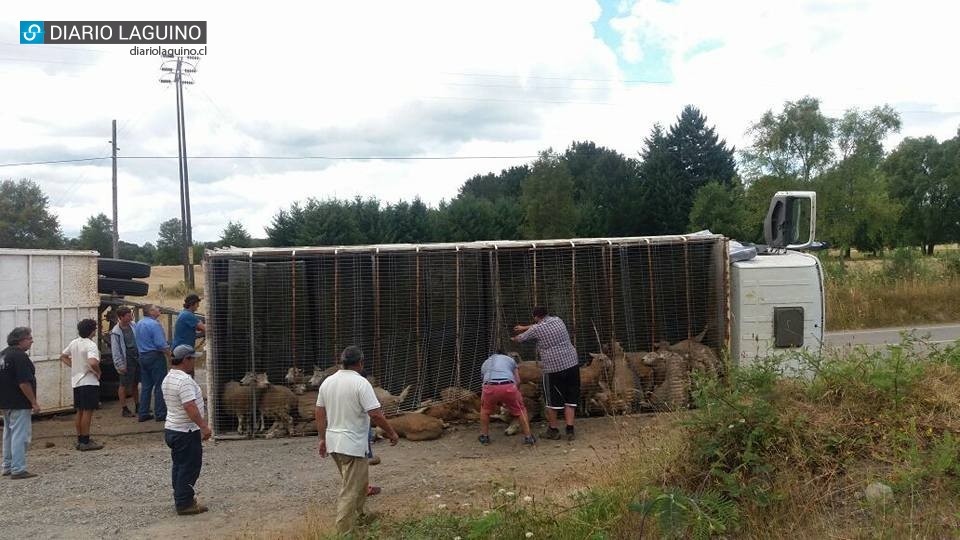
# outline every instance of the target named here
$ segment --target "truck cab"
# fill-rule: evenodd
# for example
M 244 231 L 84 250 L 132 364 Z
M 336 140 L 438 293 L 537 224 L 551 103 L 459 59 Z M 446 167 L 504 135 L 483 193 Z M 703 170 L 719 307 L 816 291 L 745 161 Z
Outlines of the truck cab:
M 739 366 L 748 366 L 759 358 L 804 350 L 816 354 L 821 351 L 824 338 L 825 317 L 824 275 L 819 259 L 809 252 L 826 246 L 815 241 L 816 221 L 816 193 L 809 191 L 786 191 L 776 193 L 772 200 L 764 224 L 765 245 L 757 245 L 757 257 L 730 263 L 731 357 Z M 806 241 L 799 241 L 805 232 Z

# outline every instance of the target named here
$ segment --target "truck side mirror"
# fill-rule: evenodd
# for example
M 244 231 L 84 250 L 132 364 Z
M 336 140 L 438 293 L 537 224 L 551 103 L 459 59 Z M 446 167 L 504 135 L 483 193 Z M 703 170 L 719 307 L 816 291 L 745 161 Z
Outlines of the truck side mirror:
M 795 250 L 803 250 L 811 248 L 814 244 L 816 220 L 816 192 L 810 191 L 782 191 L 776 193 L 772 198 L 764 224 L 764 233 L 765 243 L 772 248 L 783 248 Z M 805 242 L 799 243 L 801 233 L 804 226 L 803 220 L 805 212 L 809 214 L 808 238 Z

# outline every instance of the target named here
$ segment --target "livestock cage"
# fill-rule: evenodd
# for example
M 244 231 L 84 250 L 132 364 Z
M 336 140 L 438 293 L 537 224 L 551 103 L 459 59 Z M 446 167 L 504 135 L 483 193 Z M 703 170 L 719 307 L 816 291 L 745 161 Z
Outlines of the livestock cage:
M 301 368 L 307 373 L 334 365 L 342 348 L 357 344 L 365 353 L 365 370 L 395 395 L 408 386 L 412 387 L 400 409 L 409 410 L 438 397 L 441 389 L 453 386 L 479 391 L 481 384 L 480 365 L 495 349 L 516 352 L 525 360 L 537 359 L 534 345 L 511 343 L 513 325 L 531 322 L 531 309 L 539 304 L 564 320 L 582 363 L 615 339 L 627 351 L 651 351 L 659 341 L 677 342 L 706 331 L 702 342 L 717 351 L 729 345 L 727 240 L 720 235 L 622 238 L 353 246 L 207 250 L 204 257 L 206 276 L 208 380 L 214 432 L 220 437 L 236 431 L 238 419 L 222 412 L 222 389 L 228 381 L 241 379 L 247 372 L 266 373 L 271 383 L 282 384 L 289 367 Z

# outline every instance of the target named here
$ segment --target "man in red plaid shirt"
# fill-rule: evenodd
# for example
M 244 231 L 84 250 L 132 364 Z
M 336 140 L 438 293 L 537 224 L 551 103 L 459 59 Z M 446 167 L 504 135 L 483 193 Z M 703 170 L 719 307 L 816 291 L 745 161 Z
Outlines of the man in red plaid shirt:
M 517 343 L 535 339 L 543 375 L 543 391 L 546 403 L 546 414 L 549 427 L 542 437 L 556 440 L 561 437 L 557 425 L 557 411 L 563 410 L 566 427 L 566 439 L 570 441 L 575 440 L 574 425 L 575 412 L 580 396 L 580 379 L 578 355 L 571 341 L 564 322 L 560 318 L 548 314 L 545 308 L 538 306 L 533 309 L 532 316 L 535 322 L 530 325 L 516 325 L 513 330 L 520 333 L 511 339 Z

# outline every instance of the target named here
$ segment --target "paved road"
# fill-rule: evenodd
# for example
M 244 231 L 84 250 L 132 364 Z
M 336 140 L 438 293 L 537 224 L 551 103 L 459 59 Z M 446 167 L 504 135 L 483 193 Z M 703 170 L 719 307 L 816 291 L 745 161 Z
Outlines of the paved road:
M 860 345 L 873 346 L 896 343 L 900 342 L 900 332 L 906 330 L 914 330 L 919 337 L 929 334 L 929 341 L 936 344 L 949 343 L 960 339 L 960 324 L 946 324 L 944 325 L 922 325 L 907 327 L 827 332 L 825 340 L 828 347 L 839 347 Z

